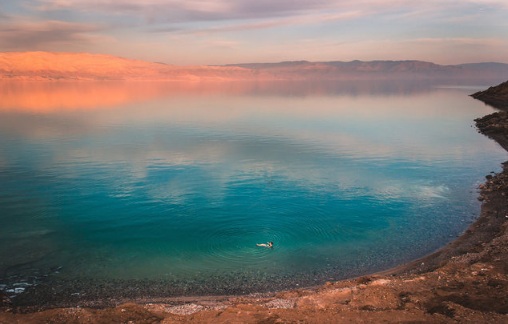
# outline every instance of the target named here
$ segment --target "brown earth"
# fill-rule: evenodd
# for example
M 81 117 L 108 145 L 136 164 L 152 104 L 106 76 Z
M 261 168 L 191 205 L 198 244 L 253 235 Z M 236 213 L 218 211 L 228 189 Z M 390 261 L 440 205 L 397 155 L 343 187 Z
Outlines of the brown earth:
M 480 217 L 460 238 L 432 255 L 386 272 L 344 281 L 330 282 L 322 286 L 267 294 L 256 294 L 245 296 L 171 298 L 147 301 L 139 300 L 108 308 L 97 309 L 76 307 L 70 308 L 48 309 L 36 312 L 14 306 L 6 296 L 1 296 L 0 313 L 0 323 L 242 323 L 369 323 L 373 322 L 412 323 L 508 323 L 508 161 L 500 174 L 486 175 L 486 182 L 479 187 L 480 193 L 479 199 L 483 202 Z M 500 112 L 477 119 L 478 129 L 508 150 L 508 112 Z

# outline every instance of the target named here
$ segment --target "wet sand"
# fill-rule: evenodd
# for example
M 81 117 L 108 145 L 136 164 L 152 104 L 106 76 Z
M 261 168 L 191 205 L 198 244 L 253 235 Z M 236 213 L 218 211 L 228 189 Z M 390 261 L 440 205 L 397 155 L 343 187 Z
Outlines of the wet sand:
M 479 187 L 479 198 L 482 202 L 481 215 L 460 238 L 431 255 L 388 271 L 354 279 L 328 283 L 322 286 L 265 294 L 254 294 L 243 296 L 220 296 L 125 300 L 109 300 L 110 307 L 102 308 L 96 306 L 108 304 L 103 300 L 95 304 L 75 304 L 74 307 L 37 309 L 17 305 L 5 296 L 1 296 L 0 313 L 0 323 L 38 323 L 42 322 L 63 323 L 160 323 L 190 322 L 195 323 L 283 323 L 287 322 L 314 323 L 347 322 L 384 322 L 497 323 L 508 322 L 508 217 L 508 162 L 504 162 L 501 173 L 487 175 L 485 183 Z M 479 131 L 495 140 L 508 151 L 508 112 L 499 112 L 475 120 Z

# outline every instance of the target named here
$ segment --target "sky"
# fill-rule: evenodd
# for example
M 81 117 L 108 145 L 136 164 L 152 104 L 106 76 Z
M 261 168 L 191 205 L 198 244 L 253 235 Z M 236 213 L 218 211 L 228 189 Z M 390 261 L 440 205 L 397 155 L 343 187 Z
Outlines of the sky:
M 83 52 L 109 54 L 128 58 L 182 65 L 192 65 L 288 61 L 297 60 L 319 61 L 384 60 L 402 60 L 411 59 L 429 61 L 440 64 L 454 64 L 476 62 L 508 62 L 508 0 L 346 0 L 340 1 L 310 0 L 73 0 L 1 0 L 0 5 L 0 51 L 30 51 Z

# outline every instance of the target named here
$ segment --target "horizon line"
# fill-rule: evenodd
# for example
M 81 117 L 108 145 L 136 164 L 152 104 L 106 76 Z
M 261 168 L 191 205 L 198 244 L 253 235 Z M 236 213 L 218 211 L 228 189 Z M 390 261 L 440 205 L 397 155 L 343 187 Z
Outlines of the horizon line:
M 150 63 L 169 65 L 182 67 L 199 66 L 214 66 L 218 67 L 225 66 L 256 65 L 268 64 L 299 63 L 306 63 L 313 64 L 320 63 L 324 64 L 329 63 L 349 63 L 360 62 L 364 63 L 383 62 L 414 62 L 429 63 L 441 66 L 456 66 L 472 64 L 503 64 L 508 65 L 508 62 L 492 61 L 479 61 L 448 64 L 443 64 L 428 60 L 410 59 L 385 59 L 363 60 L 356 59 L 350 60 L 344 60 L 336 59 L 338 60 L 315 61 L 303 59 L 299 59 L 278 61 L 240 62 L 242 63 L 211 64 L 194 64 L 184 65 L 176 64 L 160 61 L 150 61 L 141 59 L 115 55 L 106 53 L 100 53 L 80 51 L 73 52 L 71 51 L 51 51 L 36 50 L 32 51 L 0 51 L 0 54 L 20 54 L 37 53 L 56 54 L 85 55 L 106 56 L 133 61 L 138 61 Z

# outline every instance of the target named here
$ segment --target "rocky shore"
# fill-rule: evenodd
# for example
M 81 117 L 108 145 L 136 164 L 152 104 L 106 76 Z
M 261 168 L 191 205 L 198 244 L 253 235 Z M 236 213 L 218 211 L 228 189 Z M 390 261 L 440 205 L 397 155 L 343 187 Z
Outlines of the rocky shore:
M 115 307 L 98 309 L 80 307 L 49 309 L 33 312 L 29 309 L 18 307 L 5 296 L 0 296 L 0 323 L 180 323 L 184 322 L 201 323 L 344 323 L 399 322 L 478 323 L 508 323 L 508 205 L 508 162 L 504 162 L 502 173 L 486 175 L 486 182 L 479 187 L 479 198 L 482 202 L 481 215 L 462 236 L 439 251 L 422 259 L 385 272 L 349 280 L 328 283 L 322 286 L 274 293 L 242 296 L 171 298 L 158 300 L 147 300 L 123 301 Z M 475 120 L 479 131 L 493 139 L 508 150 L 508 112 L 501 111 Z M 498 87 L 494 87 L 475 97 L 501 109 L 508 109 L 508 99 L 499 94 L 508 93 L 508 81 Z
M 487 104 L 499 109 L 508 110 L 508 81 L 500 84 L 496 86 L 491 87 L 487 90 L 478 92 L 471 95 L 474 98 L 482 101 Z

